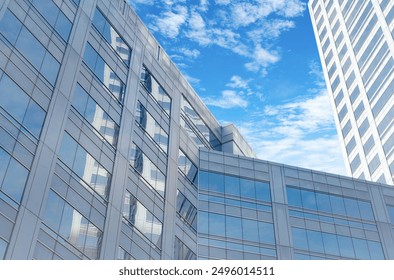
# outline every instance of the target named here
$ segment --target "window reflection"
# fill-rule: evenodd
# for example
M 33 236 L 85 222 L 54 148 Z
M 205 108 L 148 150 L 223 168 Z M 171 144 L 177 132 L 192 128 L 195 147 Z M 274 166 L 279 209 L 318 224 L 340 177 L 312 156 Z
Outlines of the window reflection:
M 98 259 L 101 245 L 102 232 L 94 225 L 89 220 L 84 217 L 70 205 L 63 200 L 60 196 L 51 190 L 48 196 L 43 221 L 66 241 L 84 253 L 84 255 L 91 259 Z
M 133 226 L 140 232 L 157 247 L 161 249 L 162 231 L 162 223 L 144 206 L 132 195 L 128 192 L 126 192 L 123 209 L 123 217 Z
M 119 129 L 118 125 L 96 102 L 78 83 L 75 91 L 72 102 L 72 106 L 92 125 L 97 133 L 106 140 L 113 146 L 116 147 L 118 137 Z
M 191 182 L 195 184 L 197 181 L 198 175 L 197 177 L 198 171 L 198 170 L 195 164 L 186 156 L 182 150 L 179 150 L 178 165 L 178 167 L 184 176 Z
M 185 221 L 193 230 L 197 230 L 197 208 L 181 193 L 178 189 L 177 191 L 177 213 L 179 214 L 183 221 Z
M 15 201 L 15 202 L 20 203 L 21 201 L 28 175 L 29 175 L 29 171 L 17 161 L 13 158 L 4 150 L 0 147 L 0 190 Z
M 62 38 L 63 40 L 67 42 L 70 34 L 72 25 L 71 21 L 67 18 L 55 3 L 51 0 L 31 0 L 34 6 L 48 23 L 51 25 Z
M 166 177 L 158 168 L 142 151 L 142 150 L 133 143 L 130 152 L 129 160 L 130 164 L 145 180 L 148 184 L 150 186 L 159 193 L 160 196 L 164 197 L 165 187 L 165 183 Z
M 196 254 L 188 247 L 177 237 L 175 237 L 175 254 L 174 258 L 177 260 L 196 260 Z
M 44 77 L 53 85 L 55 84 L 60 66 L 60 64 L 30 32 L 9 10 L 7 10 L 2 21 L 0 21 L 0 31 L 27 59 L 36 69 L 40 70 Z
M 139 100 L 137 105 L 136 120 L 140 126 L 154 141 L 161 149 L 167 155 L 168 147 L 168 135 L 164 129 L 160 125 L 141 103 Z
M 112 26 L 99 9 L 96 8 L 95 14 L 92 22 L 94 26 L 104 38 L 111 47 L 127 66 L 129 66 L 131 53 L 131 50 L 119 34 Z
M 156 80 L 145 66 L 144 65 L 142 70 L 141 77 L 141 82 L 145 88 L 146 88 L 153 98 L 168 115 L 170 115 L 171 107 L 171 99 L 162 86 Z
M 59 157 L 68 167 L 74 171 L 77 176 L 81 179 L 80 183 L 84 186 L 87 185 L 101 196 L 106 199 L 108 195 L 111 178 L 111 174 L 92 156 L 81 146 L 67 133 L 65 133 L 63 138 L 62 143 L 60 148 Z
M 87 42 L 85 52 L 83 57 L 84 61 L 87 65 L 92 71 L 95 75 L 113 95 L 119 102 L 123 103 L 123 97 L 125 90 L 125 85 L 121 79 L 117 75 L 92 46 Z
M 0 260 L 3 260 L 5 256 L 6 251 L 8 244 L 6 241 L 0 238 Z

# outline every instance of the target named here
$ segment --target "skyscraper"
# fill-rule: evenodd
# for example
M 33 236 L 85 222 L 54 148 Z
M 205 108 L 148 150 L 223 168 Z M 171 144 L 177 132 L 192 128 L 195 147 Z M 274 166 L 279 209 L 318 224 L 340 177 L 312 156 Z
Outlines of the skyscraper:
M 219 124 L 126 1 L 118 0 L 16 0 L 1 2 L 0 11 L 0 259 L 394 259 L 394 189 L 390 186 L 347 177 L 273 163 L 254 158 L 253 151 L 233 124 L 224 127 Z
M 394 2 L 389 0 L 362 0 L 358 1 L 346 0 L 309 0 L 309 7 L 317 43 L 330 98 L 333 108 L 338 131 L 348 171 L 353 177 L 393 184 L 394 172 L 394 37 Z

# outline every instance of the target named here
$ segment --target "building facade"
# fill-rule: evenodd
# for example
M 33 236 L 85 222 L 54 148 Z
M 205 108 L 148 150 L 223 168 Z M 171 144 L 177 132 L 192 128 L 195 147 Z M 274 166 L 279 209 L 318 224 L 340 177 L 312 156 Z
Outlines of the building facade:
M 394 41 L 394 2 L 389 0 L 364 0 L 360 1 L 342 0 L 309 0 L 309 7 L 317 43 L 329 94 L 348 172 L 351 176 L 389 184 L 393 184 L 394 172 Z
M 5 0 L 0 6 L 0 259 L 394 259 L 394 189 L 388 185 L 271 163 L 254 158 L 254 152 L 232 124 L 222 128 L 132 9 L 124 0 Z

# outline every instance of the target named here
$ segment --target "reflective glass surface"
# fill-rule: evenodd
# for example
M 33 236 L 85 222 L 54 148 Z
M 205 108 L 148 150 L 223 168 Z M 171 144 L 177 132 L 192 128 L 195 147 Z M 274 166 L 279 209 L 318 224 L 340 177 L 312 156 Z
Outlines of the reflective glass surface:
M 189 179 L 189 181 L 195 184 L 197 183 L 197 177 L 198 179 L 197 173 L 198 175 L 198 170 L 195 164 L 184 154 L 182 150 L 179 150 L 178 165 L 178 167 L 180 170 L 185 176 L 185 177 Z
M 156 246 L 161 249 L 162 231 L 162 223 L 143 205 L 132 195 L 128 192 L 126 192 L 124 201 L 123 212 L 123 216 L 127 221 L 130 225 L 134 227 Z
M 168 147 L 168 141 L 169 137 L 167 133 L 147 110 L 138 100 L 136 115 L 136 121 L 140 126 L 160 148 L 167 155 Z
M 114 70 L 109 67 L 109 66 L 93 47 L 87 42 L 85 52 L 83 57 L 84 61 L 94 74 L 113 95 L 119 102 L 123 102 L 123 97 L 125 90 L 125 85 L 121 79 L 117 75 Z
M 175 237 L 175 253 L 174 258 L 177 260 L 196 260 L 196 254 L 188 247 L 177 237 Z
M 153 98 L 168 115 L 170 115 L 171 107 L 171 99 L 164 89 L 157 81 L 145 66 L 144 66 L 142 70 L 141 77 L 141 82 L 145 88 L 150 93 Z
M 26 168 L 13 158 L 4 150 L 0 147 L 0 190 L 15 201 L 15 202 L 20 203 L 22 198 L 23 193 L 29 172 Z
M 188 121 L 189 125 L 189 128 L 191 128 L 197 136 L 198 135 L 203 141 L 207 142 L 208 146 L 213 148 L 217 147 L 220 143 L 220 142 L 204 122 L 197 112 L 194 109 L 185 97 L 182 94 L 181 105 L 181 109 L 187 123 Z
M 23 55 L 36 69 L 40 71 L 47 80 L 53 85 L 55 84 L 60 67 L 60 63 L 53 57 L 33 34 L 8 10 L 7 10 L 2 21 L 0 21 L 0 31 Z
M 197 208 L 181 193 L 178 189 L 177 192 L 177 212 L 183 221 L 187 223 L 193 230 L 197 230 Z
M 31 0 L 34 6 L 48 23 L 51 25 L 62 38 L 63 40 L 67 42 L 70 34 L 72 25 L 71 21 L 67 18 L 55 3 L 51 0 Z
M 48 196 L 44 213 L 43 222 L 58 234 L 66 241 L 82 252 L 86 256 L 91 259 L 98 259 L 100 251 L 102 235 L 101 231 L 87 219 L 84 217 L 70 205 L 63 200 L 60 196 L 51 190 Z
M 44 120 L 46 114 L 44 110 L 32 99 L 12 80 L 4 73 L 0 80 L 0 106 L 16 120 L 21 124 L 33 135 L 37 138 L 39 138 L 43 124 Z
M 148 184 L 152 188 L 157 191 L 160 196 L 164 197 L 164 195 L 166 184 L 165 185 L 166 177 L 151 160 L 144 154 L 140 148 L 133 143 L 130 151 L 129 160 L 130 164 L 145 180 Z
M 269 184 L 265 182 L 254 180 L 216 173 L 212 172 L 200 171 L 199 174 L 199 185 L 200 189 L 212 192 L 215 192 L 231 196 L 237 196 L 241 198 L 267 202 L 271 201 L 270 191 Z
M 75 172 L 81 180 L 82 185 L 87 185 L 101 196 L 104 198 L 107 198 L 111 179 L 111 174 L 92 156 L 81 146 L 67 133 L 64 133 L 64 135 L 59 153 L 59 157 L 69 168 Z
M 95 14 L 92 22 L 94 26 L 104 38 L 111 47 L 127 66 L 129 66 L 131 53 L 131 49 L 128 46 L 123 39 L 104 16 L 100 10 L 96 8 Z
M 288 186 L 287 188 L 288 204 L 290 207 L 294 207 L 323 212 L 325 213 L 339 215 L 370 221 L 374 221 L 374 217 L 371 204 L 370 202 L 346 197 L 307 190 Z
M 98 105 L 94 99 L 78 84 L 75 91 L 72 102 L 72 106 L 83 116 L 88 123 L 92 125 L 96 132 L 113 146 L 116 147 L 118 137 L 119 129 L 119 125 L 104 111 L 102 107 Z
M 332 255 L 332 257 L 340 258 L 363 259 L 384 259 L 381 243 L 370 240 L 357 238 L 341 235 L 292 227 L 291 229 L 294 249 L 296 249 L 324 254 Z M 325 256 L 324 259 L 330 256 Z
M 6 251 L 8 244 L 6 241 L 0 238 L 0 260 L 3 260 L 5 256 Z

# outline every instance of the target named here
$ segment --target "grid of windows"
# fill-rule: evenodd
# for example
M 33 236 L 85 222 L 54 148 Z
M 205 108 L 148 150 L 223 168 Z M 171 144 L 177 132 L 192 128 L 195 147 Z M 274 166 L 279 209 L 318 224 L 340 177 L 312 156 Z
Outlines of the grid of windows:
M 175 259 L 180 260 L 196 260 L 197 257 L 195 253 L 188 247 L 177 237 L 175 239 L 175 253 L 174 255 Z
M 186 222 L 195 232 L 197 229 L 197 209 L 178 189 L 177 191 L 177 212 L 183 221 Z

